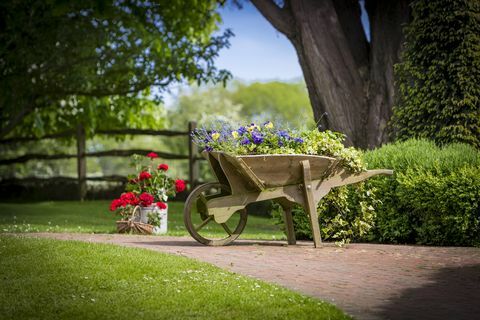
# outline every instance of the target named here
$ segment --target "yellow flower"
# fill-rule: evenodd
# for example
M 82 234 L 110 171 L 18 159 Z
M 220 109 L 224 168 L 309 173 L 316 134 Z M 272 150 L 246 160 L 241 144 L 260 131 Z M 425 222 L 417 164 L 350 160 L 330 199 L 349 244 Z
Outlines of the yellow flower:
M 269 129 L 272 129 L 274 126 L 272 122 L 270 121 L 268 121 L 264 126 Z
M 217 132 L 213 132 L 215 133 L 211 133 L 213 134 L 211 135 L 213 140 L 215 141 L 219 139 L 220 135 L 221 134 Z
M 232 131 L 232 133 L 231 133 L 234 139 L 235 137 L 235 139 L 238 138 L 239 135 L 237 131 Z

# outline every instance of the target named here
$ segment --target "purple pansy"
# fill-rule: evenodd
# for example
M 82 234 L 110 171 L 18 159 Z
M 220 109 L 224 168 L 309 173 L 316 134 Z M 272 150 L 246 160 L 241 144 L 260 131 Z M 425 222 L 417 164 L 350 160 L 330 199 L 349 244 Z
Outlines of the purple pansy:
M 305 141 L 301 138 L 296 138 L 295 137 L 294 142 L 298 143 L 302 143 Z
M 242 145 L 246 145 L 250 143 L 250 140 L 248 138 L 244 138 L 241 142 Z
M 279 130 L 277 133 L 277 134 L 280 138 L 289 139 L 290 137 L 287 131 L 283 130 Z
M 262 134 L 258 132 L 254 131 L 252 133 L 252 139 L 255 144 L 260 144 L 262 143 L 264 139 Z
M 247 132 L 247 129 L 245 127 L 241 126 L 242 127 L 239 127 L 237 131 L 239 134 L 240 135 L 242 135 Z

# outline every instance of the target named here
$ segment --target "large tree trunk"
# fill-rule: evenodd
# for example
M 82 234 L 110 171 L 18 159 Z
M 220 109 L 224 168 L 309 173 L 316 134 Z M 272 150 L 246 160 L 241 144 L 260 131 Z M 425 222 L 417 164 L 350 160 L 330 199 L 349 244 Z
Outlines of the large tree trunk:
M 402 39 L 402 23 L 408 20 L 408 0 L 391 1 L 367 0 L 367 7 L 371 24 L 371 43 L 367 41 L 361 23 L 361 10 L 357 0 L 305 0 L 285 1 L 284 6 L 279 8 L 272 0 L 252 0 L 253 3 L 270 22 L 291 41 L 297 52 L 307 86 L 316 121 L 324 129 L 329 129 L 345 133 L 347 144 L 369 149 L 387 141 L 386 126 L 391 113 L 394 89 L 393 76 L 393 64 L 398 62 Z

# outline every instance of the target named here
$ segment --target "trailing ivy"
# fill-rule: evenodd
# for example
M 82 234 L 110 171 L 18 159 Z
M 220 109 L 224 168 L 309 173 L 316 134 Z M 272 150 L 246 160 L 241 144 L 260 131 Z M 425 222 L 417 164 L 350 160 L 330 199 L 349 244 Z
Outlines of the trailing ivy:
M 404 140 L 412 137 L 433 139 L 439 144 L 454 142 L 462 142 L 480 148 L 480 0 L 417 0 L 412 3 L 413 20 L 405 29 L 406 39 L 402 62 L 396 65 L 395 71 L 398 83 L 399 95 L 392 119 L 393 136 L 397 139 Z

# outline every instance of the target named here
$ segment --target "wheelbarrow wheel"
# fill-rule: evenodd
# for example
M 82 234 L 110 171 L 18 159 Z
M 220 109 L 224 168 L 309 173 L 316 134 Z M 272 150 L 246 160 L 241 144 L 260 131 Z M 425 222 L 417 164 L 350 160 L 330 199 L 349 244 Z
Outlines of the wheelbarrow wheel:
M 186 228 L 192 237 L 199 242 L 205 245 L 212 246 L 219 246 L 226 245 L 237 239 L 244 229 L 247 221 L 247 213 L 245 209 L 237 211 L 226 223 L 219 224 L 215 222 L 214 217 L 208 214 L 207 200 L 231 194 L 231 189 L 227 186 L 217 182 L 203 184 L 199 186 L 192 191 L 186 201 L 184 211 L 184 221 Z

